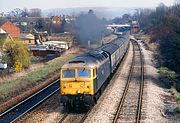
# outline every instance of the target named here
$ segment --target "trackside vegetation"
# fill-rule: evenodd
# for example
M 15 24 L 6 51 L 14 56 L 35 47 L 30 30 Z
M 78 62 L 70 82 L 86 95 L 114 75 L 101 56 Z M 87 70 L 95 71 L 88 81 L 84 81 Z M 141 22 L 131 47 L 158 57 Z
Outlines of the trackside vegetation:
M 27 46 L 22 43 L 20 43 L 13 41 L 5 41 L 2 48 L 2 54 L 3 52 L 2 60 L 7 62 L 9 66 L 14 67 L 16 72 L 20 72 L 23 68 L 27 68 L 31 62 L 31 58 L 30 56 L 31 54 L 27 47 Z
M 134 14 L 133 18 L 138 20 L 141 26 L 141 29 L 146 33 L 144 34 L 150 35 L 151 39 L 151 43 L 157 44 L 159 65 L 160 66 L 159 70 L 160 78 L 167 88 L 171 89 L 171 93 L 176 99 L 179 105 L 180 93 L 179 95 L 180 89 L 180 2 L 176 2 L 175 4 L 169 7 L 168 7 L 162 3 L 159 6 L 152 10 L 150 9 L 145 9 L 139 10 Z M 177 112 L 180 112 L 180 107 L 176 107 Z
M 27 90 L 43 82 L 43 80 L 45 80 L 51 77 L 56 73 L 59 73 L 60 67 L 68 60 L 78 55 L 76 54 L 65 54 L 60 57 L 54 59 L 50 61 L 45 63 L 44 67 L 42 67 L 28 73 L 24 76 L 23 76 L 11 81 L 8 81 L 0 82 L 0 103 L 2 103 L 13 97 L 18 95 Z

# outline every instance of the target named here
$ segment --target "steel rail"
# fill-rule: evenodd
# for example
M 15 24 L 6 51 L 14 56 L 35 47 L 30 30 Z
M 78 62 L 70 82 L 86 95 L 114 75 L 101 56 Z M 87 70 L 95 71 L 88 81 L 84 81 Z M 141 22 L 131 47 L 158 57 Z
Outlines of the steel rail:
M 126 96 L 129 88 L 129 86 L 132 76 L 135 64 L 135 46 L 136 44 L 139 50 L 140 55 L 141 69 L 141 74 L 140 89 L 138 99 L 137 111 L 136 116 L 136 123 L 139 123 L 141 118 L 141 114 L 142 102 L 143 96 L 144 80 L 144 64 L 143 57 L 140 46 L 139 45 L 136 41 L 132 41 L 133 47 L 133 56 L 131 65 L 130 70 L 127 81 L 126 85 L 125 86 L 125 90 L 124 88 L 123 94 L 118 106 L 115 116 L 113 120 L 113 123 L 116 123 L 118 119 L 118 117 L 122 109 L 125 99 Z
M 91 107 L 88 111 L 83 117 L 79 123 L 83 123 L 86 119 L 90 113 L 93 107 Z
M 128 77 L 127 82 L 125 86 L 125 88 L 123 92 L 123 94 L 118 106 L 115 116 L 113 120 L 113 123 L 116 123 L 120 112 L 121 112 L 122 107 L 125 100 L 126 95 L 129 87 L 129 83 L 130 83 L 134 68 L 135 56 L 135 49 L 133 44 L 133 56 L 131 65 L 130 70 Z
M 142 104 L 143 96 L 144 82 L 144 65 L 143 56 L 141 50 L 141 49 L 138 43 L 137 44 L 140 52 L 141 64 L 141 78 L 140 91 L 138 103 L 138 107 L 136 119 L 136 123 L 140 123 L 141 118 L 141 114 Z
M 68 115 L 68 113 L 65 113 L 63 116 L 57 123 L 61 123 L 65 120 Z
M 24 100 L 21 102 L 17 104 L 11 108 L 0 114 L 0 122 L 13 122 L 15 121 L 31 110 L 36 107 L 47 99 L 54 94 L 59 90 L 59 79 L 57 79 L 57 80 L 53 82 L 47 86 L 37 92 Z

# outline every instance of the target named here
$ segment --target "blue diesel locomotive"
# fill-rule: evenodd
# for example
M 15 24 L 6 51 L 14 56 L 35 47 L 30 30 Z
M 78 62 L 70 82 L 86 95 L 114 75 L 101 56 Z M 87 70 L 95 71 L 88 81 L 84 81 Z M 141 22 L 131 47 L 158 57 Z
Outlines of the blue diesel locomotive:
M 115 70 L 125 54 L 128 48 L 129 44 L 130 37 L 130 33 L 127 31 L 124 35 L 120 35 L 117 39 L 107 44 L 106 44 L 99 48 L 91 51 L 90 52 L 80 56 L 78 56 L 72 59 L 66 63 L 61 67 L 60 74 L 60 89 L 61 101 L 65 107 L 73 107 L 81 104 L 91 106 L 95 103 L 108 83 L 108 79 Z

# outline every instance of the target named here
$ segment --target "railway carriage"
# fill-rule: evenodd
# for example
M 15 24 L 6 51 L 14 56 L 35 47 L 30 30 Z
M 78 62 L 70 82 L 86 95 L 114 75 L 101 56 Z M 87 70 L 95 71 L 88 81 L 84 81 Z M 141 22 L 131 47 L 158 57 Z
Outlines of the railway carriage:
M 116 67 L 118 63 L 118 59 L 119 55 L 118 51 L 119 47 L 118 46 L 111 43 L 107 44 L 106 44 L 100 48 L 99 49 L 107 53 L 109 58 L 110 64 L 110 70 L 112 74 L 116 68 Z
M 106 44 L 99 48 L 95 50 L 93 50 L 86 54 L 82 55 L 70 60 L 61 67 L 60 74 L 60 89 L 61 101 L 65 107 L 75 107 L 81 105 L 81 104 L 91 106 L 95 103 L 108 83 L 108 79 L 117 67 L 118 63 L 119 64 L 128 48 L 129 40 L 129 33 L 127 33 L 114 41 L 110 43 Z

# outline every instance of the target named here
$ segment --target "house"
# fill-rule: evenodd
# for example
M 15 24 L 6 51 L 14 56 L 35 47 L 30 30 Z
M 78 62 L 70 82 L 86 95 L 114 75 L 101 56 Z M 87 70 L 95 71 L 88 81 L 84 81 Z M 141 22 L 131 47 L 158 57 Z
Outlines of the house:
M 19 40 L 16 41 L 19 42 L 23 42 L 21 43 L 26 44 L 30 45 L 35 44 L 35 36 L 30 33 L 22 33 L 24 34 L 20 34 L 20 36 Z
M 7 21 L 3 23 L 1 21 L 0 26 L 0 28 L 5 31 L 5 32 L 10 34 L 13 38 L 19 38 L 20 36 L 20 29 L 12 23 L 9 21 Z
M 51 22 L 51 18 L 47 17 L 19 17 L 21 18 L 17 17 L 13 17 L 9 18 L 8 17 L 4 17 L 4 20 L 10 20 L 10 23 L 11 21 L 14 25 L 19 27 L 22 33 L 23 32 L 29 32 L 34 28 L 39 31 L 50 31 L 50 27 L 49 29 Z M 0 20 L 1 22 L 1 18 Z
M 61 24 L 62 23 L 61 18 L 60 16 L 52 16 L 52 18 L 51 19 L 53 24 Z

